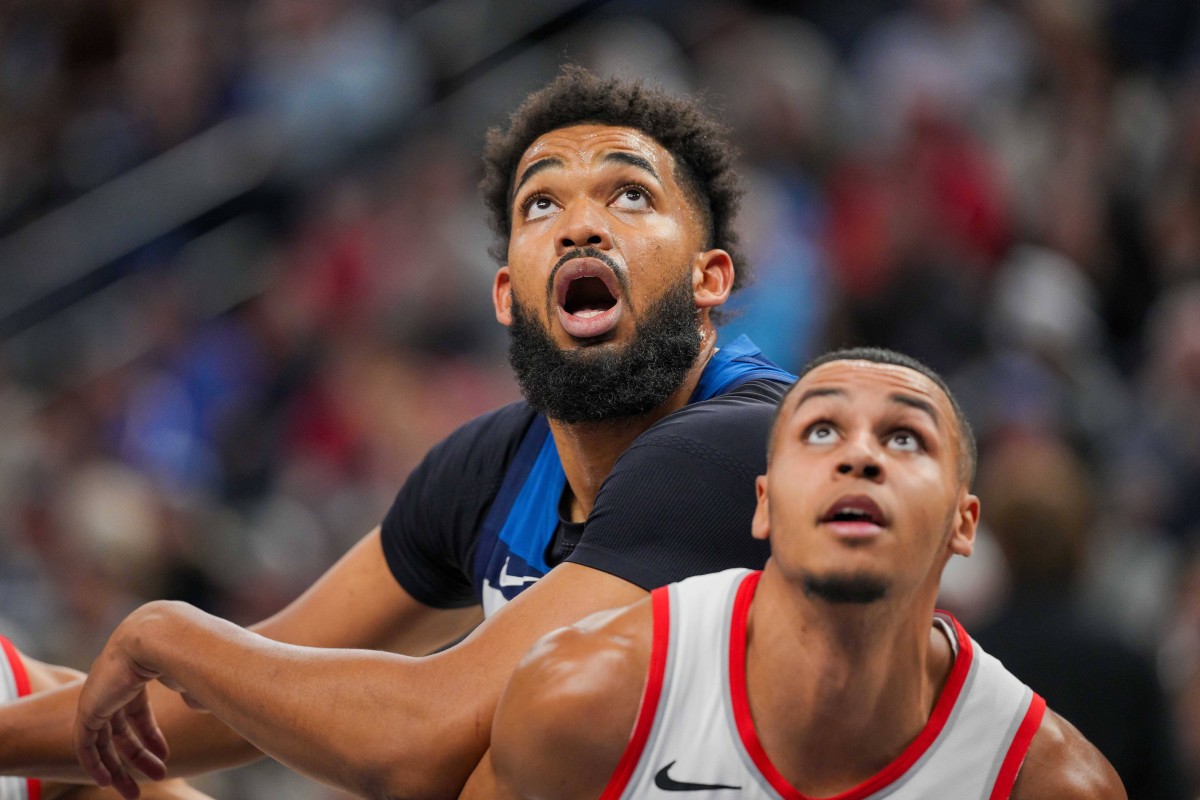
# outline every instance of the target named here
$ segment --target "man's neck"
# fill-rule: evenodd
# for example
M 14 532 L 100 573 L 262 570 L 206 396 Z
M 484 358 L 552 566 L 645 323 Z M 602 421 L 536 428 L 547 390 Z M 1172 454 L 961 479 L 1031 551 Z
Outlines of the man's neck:
M 839 794 L 870 778 L 894 760 L 925 726 L 948 676 L 953 657 L 948 640 L 931 625 L 934 598 L 888 599 L 865 605 L 835 604 L 805 596 L 769 566 L 759 585 L 748 619 L 747 690 L 758 736 L 777 770 L 805 795 L 823 797 Z
M 619 456 L 647 429 L 662 418 L 686 405 L 715 350 L 716 334 L 712 327 L 706 327 L 699 356 L 680 387 L 664 402 L 645 415 L 599 422 L 570 424 L 549 420 L 550 427 L 567 480 L 570 496 L 570 520 L 583 523 L 591 512 L 597 493 Z

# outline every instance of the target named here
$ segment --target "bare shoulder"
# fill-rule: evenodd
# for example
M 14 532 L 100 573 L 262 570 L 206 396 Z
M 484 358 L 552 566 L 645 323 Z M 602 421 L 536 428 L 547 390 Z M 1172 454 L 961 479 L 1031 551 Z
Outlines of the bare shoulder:
M 596 797 L 600 794 L 621 757 L 634 726 L 649 664 L 652 635 L 652 606 L 648 598 L 625 608 L 602 612 L 542 637 L 518 664 L 497 708 L 492 734 L 492 757 L 497 778 L 512 796 L 555 798 Z
M 73 682 L 84 677 L 84 673 L 70 668 L 43 662 L 34 659 L 23 653 L 17 653 L 29 681 L 31 694 L 48 690 L 64 684 Z
M 1012 800 L 1127 800 L 1126 792 L 1118 775 L 1106 758 L 1069 722 L 1048 708 L 1018 775 L 1011 796 Z

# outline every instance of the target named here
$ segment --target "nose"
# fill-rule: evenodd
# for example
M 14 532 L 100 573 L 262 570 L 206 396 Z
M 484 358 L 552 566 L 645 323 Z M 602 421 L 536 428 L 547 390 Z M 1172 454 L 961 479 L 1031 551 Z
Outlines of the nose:
M 612 243 L 605 212 L 589 199 L 579 199 L 568 206 L 559 216 L 559 229 L 557 233 L 557 248 L 560 255 L 572 249 L 591 246 L 604 250 L 611 249 Z
M 865 436 L 861 436 L 847 442 L 838 461 L 836 469 L 839 474 L 851 476 L 877 482 L 883 478 L 883 467 L 875 447 L 872 442 L 864 441 Z

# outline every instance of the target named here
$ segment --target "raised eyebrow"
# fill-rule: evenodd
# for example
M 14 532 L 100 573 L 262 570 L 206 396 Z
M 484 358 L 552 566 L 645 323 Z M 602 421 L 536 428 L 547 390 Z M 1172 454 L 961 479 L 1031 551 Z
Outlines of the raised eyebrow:
M 921 398 L 906 394 L 898 393 L 894 393 L 889 396 L 889 400 L 904 405 L 911 407 L 924 412 L 930 417 L 936 427 L 940 429 L 940 417 L 935 407 L 929 402 Z
M 846 393 L 842 389 L 830 387 L 814 388 L 806 390 L 801 394 L 799 399 L 793 407 L 790 416 L 794 416 L 802 405 L 808 401 L 815 398 L 832 396 L 845 397 Z
M 536 161 L 528 167 L 515 184 L 510 194 L 510 204 L 520 189 L 531 177 L 544 170 L 553 167 L 561 167 L 564 165 L 562 160 L 556 157 L 549 157 Z
M 649 160 L 636 154 L 623 151 L 615 151 L 604 154 L 602 161 L 606 162 L 612 162 L 632 166 L 648 173 L 661 183 L 661 179 L 657 172 Z

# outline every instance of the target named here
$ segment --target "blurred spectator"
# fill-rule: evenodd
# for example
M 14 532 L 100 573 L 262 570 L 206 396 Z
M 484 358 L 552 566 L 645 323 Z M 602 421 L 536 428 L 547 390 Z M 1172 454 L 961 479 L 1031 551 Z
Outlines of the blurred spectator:
M 817 352 L 817 339 L 825 324 L 829 283 L 828 268 L 821 247 L 826 235 L 827 209 L 820 182 L 834 141 L 837 99 L 845 79 L 834 52 L 818 30 L 798 20 L 780 16 L 744 16 L 725 26 L 698 58 L 702 82 L 732 129 L 747 164 L 743 171 L 748 187 L 742 235 L 756 280 L 725 307 L 731 318 L 722 336 L 727 341 L 746 333 L 781 365 L 797 369 Z
M 287 170 L 297 179 L 311 170 L 331 166 L 357 145 L 364 145 L 394 124 L 428 98 L 430 79 L 417 41 L 397 19 L 371 4 L 344 0 L 256 0 L 248 14 L 250 47 L 243 90 L 250 106 L 268 113 L 278 125 L 287 144 Z
M 1200 279 L 1175 286 L 1152 313 L 1149 328 L 1149 351 L 1142 385 L 1136 434 L 1131 440 L 1130 457 L 1143 462 L 1147 459 L 1159 468 L 1153 469 L 1155 522 L 1179 539 L 1195 543 L 1200 542 L 1200 498 L 1195 488 L 1200 484 Z
M 995 277 L 982 316 L 986 346 L 983 356 L 953 378 L 982 440 L 1012 427 L 1040 433 L 1064 435 L 1094 458 L 1113 457 L 1128 425 L 1130 397 L 1120 375 L 1109 361 L 1094 286 L 1074 263 L 1057 252 L 1024 244 L 1014 249 Z
M 1200 785 L 1200 557 L 1195 550 L 1186 565 L 1168 635 L 1164 640 L 1160 655 L 1160 665 L 1166 684 L 1175 698 L 1175 729 L 1178 733 L 1185 760 L 1193 786 Z
M 1002 7 L 982 0 L 915 0 L 909 7 L 883 19 L 859 46 L 858 63 L 865 102 L 860 122 L 887 143 L 904 136 L 916 118 L 958 120 L 980 133 L 987 132 L 1003 114 L 1010 113 L 1025 88 L 1031 64 L 1029 35 Z
M 1011 585 L 1007 602 L 990 622 L 974 627 L 973 636 L 1074 725 L 1105 754 L 1123 780 L 1130 797 L 1181 800 L 1186 795 L 1178 764 L 1170 716 L 1152 661 L 1129 649 L 1099 621 L 1091 619 L 1077 607 L 1077 581 L 1096 519 L 1095 492 L 1086 468 L 1064 444 L 1049 437 L 1009 439 L 992 444 L 981 466 L 978 493 L 986 509 L 985 520 L 1006 558 Z

